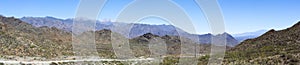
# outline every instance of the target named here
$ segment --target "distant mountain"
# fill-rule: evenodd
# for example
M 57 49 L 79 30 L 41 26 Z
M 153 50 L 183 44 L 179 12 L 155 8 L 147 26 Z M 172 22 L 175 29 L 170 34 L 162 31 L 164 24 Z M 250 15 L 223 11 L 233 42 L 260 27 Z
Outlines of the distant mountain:
M 300 20 L 298 23 L 289 28 L 282 30 L 277 31 L 273 30 L 273 29 L 258 37 L 253 39 L 249 39 L 244 41 L 235 47 L 229 50 L 227 53 L 225 57 L 225 63 L 229 63 L 228 64 L 232 63 L 246 65 L 250 64 L 273 65 L 299 65 L 300 63 L 300 49 L 299 51 L 300 45 Z
M 19 19 L 27 23 L 37 27 L 47 26 L 48 27 L 55 27 L 59 29 L 68 30 L 66 31 L 71 31 L 72 26 L 73 20 L 71 19 L 66 19 L 66 20 L 54 18 L 55 17 L 46 16 L 48 17 L 24 17 Z
M 239 42 L 232 36 L 231 35 L 227 33 L 222 33 L 224 34 L 214 35 L 210 34 L 198 35 L 199 37 L 199 41 L 200 39 L 201 43 L 209 43 L 207 44 L 212 43 L 211 39 L 212 41 L 212 37 L 216 37 L 225 36 L 224 38 L 226 38 L 226 42 L 227 46 L 233 47 L 237 45 L 238 45 Z
M 166 36 L 164 35 L 175 36 L 179 36 L 179 33 L 181 33 L 181 36 L 192 39 L 191 38 L 190 36 L 195 36 L 199 37 L 200 40 L 197 40 L 201 43 L 206 44 L 210 44 L 211 42 L 211 37 L 214 35 L 208 34 L 200 35 L 187 33 L 180 29 L 174 26 L 170 25 L 158 25 L 140 24 L 133 24 L 132 28 L 131 28 L 129 36 L 129 38 L 134 38 L 143 35 L 147 33 L 149 33 L 160 36 Z M 28 23 L 38 27 L 42 26 L 55 27 L 68 31 L 71 31 L 72 29 L 72 25 L 73 19 L 65 19 L 65 20 L 52 17 L 48 17 L 50 16 L 46 17 L 25 17 L 21 18 L 21 20 Z M 97 21 L 96 24 L 96 30 L 101 30 L 106 29 L 111 30 L 114 32 L 118 32 L 111 29 L 115 26 L 132 24 L 133 23 L 124 23 L 118 22 L 104 21 L 106 22 Z M 228 41 L 226 42 L 230 45 L 228 46 L 232 46 L 232 47 L 238 44 L 238 41 L 233 37 L 229 34 L 227 33 L 223 35 L 226 35 Z M 126 36 L 125 34 L 124 36 Z
M 133 26 L 130 32 L 132 32 L 129 34 L 130 38 L 131 38 L 143 35 L 143 34 L 150 33 L 161 36 L 168 35 L 178 35 L 178 34 L 175 27 L 171 25 L 157 25 L 139 24 L 133 24 Z M 34 26 L 38 27 L 45 26 L 50 27 L 54 27 L 68 31 L 72 31 L 72 24 L 74 20 L 72 19 L 62 19 L 46 16 L 48 17 L 27 17 L 19 18 L 23 21 L 33 25 Z M 114 22 L 108 21 L 102 22 L 104 21 L 96 21 L 96 30 L 100 30 L 107 29 L 111 30 L 114 26 L 115 25 L 128 25 L 129 23 Z
M 255 38 L 263 34 L 269 30 L 258 30 L 260 31 L 250 32 L 243 33 L 237 34 L 233 34 L 233 37 L 240 42 L 245 41 L 243 40 Z

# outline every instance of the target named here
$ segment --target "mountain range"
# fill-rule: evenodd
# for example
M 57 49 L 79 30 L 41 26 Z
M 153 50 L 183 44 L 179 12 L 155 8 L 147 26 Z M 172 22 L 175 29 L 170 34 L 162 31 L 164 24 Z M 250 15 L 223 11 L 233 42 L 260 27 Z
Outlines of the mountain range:
M 18 61 L 24 59 L 31 61 L 34 60 L 74 60 L 73 54 L 72 43 L 72 32 L 69 27 L 73 26 L 68 24 L 72 23 L 72 19 L 58 19 L 54 23 L 52 19 L 56 19 L 57 18 L 49 17 L 41 18 L 41 20 L 37 19 L 31 19 L 26 22 L 17 18 L 11 17 L 0 16 L 0 58 L 3 59 L 14 60 Z M 285 65 L 300 65 L 300 50 L 299 52 L 300 44 L 300 21 L 288 29 L 280 30 L 270 30 L 260 36 L 250 39 L 245 40 L 239 44 L 231 44 L 235 47 L 227 48 L 223 62 L 223 65 Z M 232 45 L 227 42 L 237 42 L 234 37 L 227 33 L 220 34 L 216 35 L 208 34 L 200 35 L 185 33 L 182 37 L 177 34 L 164 33 L 160 35 L 157 33 L 153 33 L 146 31 L 147 33 L 141 35 L 137 35 L 129 38 L 130 48 L 136 57 L 149 57 L 151 53 L 150 47 L 147 45 L 156 44 L 151 42 L 154 38 L 155 40 L 159 39 L 165 41 L 166 45 L 166 55 L 176 56 L 171 58 L 165 57 L 162 64 L 175 64 L 179 61 L 176 58 L 177 55 L 182 54 L 180 51 L 182 50 L 189 51 L 194 49 L 191 46 L 199 47 L 200 54 L 207 55 L 199 57 L 199 64 L 204 64 L 208 62 L 209 58 L 208 54 L 210 53 L 211 41 L 208 41 L 213 37 L 226 36 L 226 39 L 228 46 Z M 99 22 L 99 24 L 107 25 L 107 27 L 98 27 L 103 28 L 95 31 L 84 31 L 86 32 L 78 35 L 84 35 L 89 32 L 95 32 L 95 36 L 96 50 L 100 57 L 109 58 L 116 58 L 111 42 L 112 42 L 111 33 L 116 33 L 110 29 L 110 25 L 115 25 L 116 23 L 113 22 L 107 22 L 105 23 Z M 156 25 L 136 24 L 141 25 L 136 27 L 138 28 L 147 28 L 151 29 L 151 27 Z M 188 37 L 190 35 L 196 35 L 200 40 L 194 40 Z M 182 46 L 187 49 L 181 49 L 181 44 L 188 44 L 188 46 Z M 172 25 L 160 25 L 163 27 Z M 122 37 L 126 38 L 124 35 L 118 34 Z M 160 32 L 155 29 L 151 31 Z M 69 20 L 69 22 L 63 22 L 61 20 L 65 21 Z M 127 24 L 125 23 L 117 23 L 117 24 Z M 176 30 L 176 27 L 171 28 Z M 56 25 L 50 25 L 50 23 L 54 24 Z M 43 21 L 44 19 L 49 21 Z M 154 48 L 157 49 L 162 49 L 160 48 Z M 140 30 L 142 29 L 135 29 Z
M 155 35 L 162 36 L 168 35 L 173 36 L 179 36 L 179 33 L 181 33 L 181 36 L 187 38 L 191 38 L 192 40 L 191 36 L 195 36 L 199 38 L 199 40 L 194 40 L 199 42 L 205 44 L 207 44 L 211 43 L 211 38 L 216 35 L 208 34 L 199 35 L 197 34 L 191 34 L 180 29 L 174 26 L 170 25 L 158 25 L 142 24 L 124 23 L 119 22 L 103 21 L 96 21 L 96 30 L 101 30 L 106 29 L 110 30 L 114 32 L 118 32 L 111 29 L 114 28 L 112 27 L 119 25 L 124 25 L 133 24 L 133 25 L 129 34 L 129 37 L 127 38 L 134 38 L 143 35 L 147 33 L 151 33 Z M 67 31 L 72 31 L 72 22 L 75 20 L 71 19 L 60 19 L 48 16 L 46 17 L 23 17 L 19 19 L 30 24 L 37 27 L 45 26 L 50 27 L 54 27 Z M 232 47 L 238 44 L 239 43 L 234 37 L 227 33 L 223 33 L 222 35 L 225 35 L 227 40 L 227 45 Z M 125 34 L 124 36 L 126 36 Z
M 258 37 L 267 32 L 269 30 L 260 30 L 252 32 L 248 32 L 237 34 L 233 34 L 232 36 L 237 40 L 240 42 L 241 42 L 247 39 L 250 39 Z
M 41 26 L 37 27 L 30 24 L 26 22 L 24 22 L 19 19 L 12 17 L 8 17 L 0 16 L 0 58 L 10 60 L 22 60 L 23 59 L 28 61 L 37 60 L 45 61 L 46 60 L 74 60 L 74 54 L 72 46 L 72 33 L 63 29 L 59 29 L 53 26 L 54 27 Z M 181 48 L 181 44 L 187 44 L 190 46 L 195 46 L 199 47 L 200 54 L 209 54 L 210 44 L 200 44 L 200 43 L 187 38 L 184 38 L 179 36 L 167 35 L 161 36 L 150 33 L 145 34 L 129 39 L 130 47 L 133 51 L 135 57 L 149 57 L 151 53 L 150 52 L 148 45 L 155 43 L 150 43 L 150 40 L 156 39 L 160 39 L 166 42 L 166 55 L 178 55 L 183 53 L 180 53 Z M 79 36 L 88 34 L 88 32 L 95 32 L 95 39 L 96 49 L 100 57 L 107 58 L 116 58 L 116 56 L 111 43 L 112 43 L 111 34 L 113 31 L 106 29 L 94 31 L 86 31 L 85 33 L 79 34 Z M 184 46 L 185 50 L 191 50 L 195 48 L 191 47 L 185 47 Z M 159 47 L 155 49 L 160 49 Z

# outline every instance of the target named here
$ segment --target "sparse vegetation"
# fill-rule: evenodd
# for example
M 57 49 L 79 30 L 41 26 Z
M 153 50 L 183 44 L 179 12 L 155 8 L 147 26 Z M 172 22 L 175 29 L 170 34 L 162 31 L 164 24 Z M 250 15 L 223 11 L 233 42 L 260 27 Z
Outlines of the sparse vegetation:
M 159 64 L 163 65 L 176 65 L 179 61 L 179 57 L 174 57 L 170 56 L 172 57 L 166 57 L 164 58 L 162 63 Z
M 290 28 L 283 30 L 278 31 L 272 30 L 257 38 L 253 39 L 247 40 L 243 42 L 239 45 L 233 48 L 226 52 L 226 54 L 224 62 L 226 64 L 254 64 L 273 65 L 287 65 L 285 64 L 292 65 L 299 65 L 300 51 L 299 53 L 300 41 L 299 43 L 300 37 L 300 22 L 297 23 L 297 24 Z
M 1 45 L 0 54 L 1 58 L 6 59 L 12 60 L 16 60 L 19 58 L 23 58 L 27 59 L 28 60 L 41 60 L 62 59 L 75 60 L 75 58 L 63 57 L 66 56 L 72 56 L 74 55 L 72 47 L 72 37 L 71 32 L 66 31 L 52 27 L 44 27 L 46 26 L 39 27 L 35 27 L 18 19 L 0 16 L 0 20 L 3 24 L 2 29 L 4 29 L 3 26 L 5 26 L 5 30 L 0 30 L 0 47 Z M 129 39 L 130 47 L 133 51 L 134 55 L 139 58 L 140 57 L 141 57 L 145 58 L 150 57 L 151 53 L 149 49 L 149 42 L 151 39 L 158 38 L 162 39 L 166 42 L 167 48 L 166 54 L 169 55 L 176 55 L 180 54 L 180 46 L 182 41 L 180 39 L 188 40 L 182 43 L 191 44 L 191 46 L 202 46 L 200 47 L 202 51 L 199 53 L 208 53 L 209 48 L 209 44 L 200 44 L 186 38 L 181 38 L 178 36 L 168 36 L 170 35 L 160 36 L 154 35 L 150 33 L 148 33 L 135 38 Z M 112 47 L 110 35 L 111 35 L 112 31 L 104 29 L 104 30 L 95 31 L 95 38 L 96 46 L 99 56 L 105 58 L 117 58 L 114 52 Z M 74 64 L 71 62 L 66 62 L 68 63 L 61 62 L 63 63 L 50 63 L 53 65 L 57 64 L 59 65 L 63 65 Z M 118 63 L 116 64 L 121 65 L 123 64 L 117 61 L 115 62 L 108 62 L 111 63 Z M 164 61 L 167 63 L 174 62 L 172 61 Z M 165 58 L 168 60 L 173 60 L 170 58 Z M 192 48 L 186 47 L 186 48 L 190 49 L 194 49 Z M 84 33 L 80 35 L 85 35 L 85 33 Z M 90 32 L 92 31 L 87 31 Z
M 17 60 L 18 58 L 35 57 L 31 60 L 46 60 L 55 58 L 63 56 L 70 56 L 74 55 L 72 47 L 72 37 L 71 33 L 63 30 L 58 29 L 54 27 L 35 27 L 29 24 L 23 22 L 17 19 L 10 17 L 4 17 L 0 16 L 0 48 L 0 58 L 12 60 Z M 259 37 L 254 39 L 250 39 L 245 41 L 233 48 L 229 49 L 226 53 L 224 61 L 223 60 L 224 65 L 246 65 L 251 64 L 274 65 L 300 65 L 300 33 L 300 22 L 292 27 L 284 30 L 279 31 L 271 30 L 263 35 Z M 173 65 L 179 63 L 179 57 L 175 57 L 180 54 L 182 41 L 185 44 L 190 44 L 190 46 L 199 46 L 200 48 L 201 54 L 206 54 L 210 52 L 210 44 L 200 44 L 189 39 L 185 38 L 181 38 L 178 36 L 168 36 L 170 35 L 160 36 L 155 35 L 148 33 L 141 36 L 135 38 L 129 39 L 130 47 L 136 57 L 150 57 L 151 53 L 148 46 L 151 39 L 161 39 L 165 41 L 167 50 L 165 56 L 169 56 L 163 58 L 161 65 Z M 110 35 L 112 31 L 104 29 L 105 30 L 95 31 L 96 46 L 98 53 L 100 57 L 109 58 L 117 58 L 112 48 Z M 197 59 L 199 60 L 198 65 L 207 65 L 210 56 L 204 56 Z M 114 61 L 110 62 L 100 62 L 107 64 L 124 65 L 128 65 L 132 62 L 125 63 L 118 61 Z M 54 62 L 50 65 L 74 65 L 76 62 L 64 62 L 54 63 Z M 89 64 L 96 64 L 93 62 L 83 62 Z M 192 50 L 194 48 L 186 47 L 188 50 Z M 75 60 L 75 58 L 71 58 L 70 60 Z M 190 59 L 185 59 L 183 60 L 187 61 Z M 0 65 L 4 65 L 4 63 L 0 63 Z M 67 59 L 65 58 L 59 58 L 62 59 Z

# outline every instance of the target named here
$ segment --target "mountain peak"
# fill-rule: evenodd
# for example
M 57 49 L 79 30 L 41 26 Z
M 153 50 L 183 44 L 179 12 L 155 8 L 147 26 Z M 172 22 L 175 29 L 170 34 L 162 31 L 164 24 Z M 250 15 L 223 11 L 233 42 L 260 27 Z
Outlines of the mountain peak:
M 263 35 L 268 34 L 270 34 L 276 32 L 276 30 L 272 29 L 270 30 L 263 34 Z
M 47 16 L 44 18 L 55 19 L 59 19 L 51 16 Z
M 231 35 L 229 33 L 225 32 L 223 33 L 221 34 L 223 35 Z

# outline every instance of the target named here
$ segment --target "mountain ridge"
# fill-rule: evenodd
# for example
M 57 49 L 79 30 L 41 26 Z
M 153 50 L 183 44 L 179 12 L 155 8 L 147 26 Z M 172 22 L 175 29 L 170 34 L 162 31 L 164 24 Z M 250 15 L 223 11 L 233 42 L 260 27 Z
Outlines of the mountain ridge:
M 8 17 L 0 16 L 0 52 L 0 58 L 8 60 L 25 61 L 21 59 L 23 58 L 26 61 L 41 60 L 39 61 L 52 60 L 73 60 L 75 59 L 72 44 L 72 33 L 59 29 L 55 27 L 48 27 L 46 26 L 36 27 L 20 20 L 12 17 Z M 190 39 L 177 36 L 168 36 L 170 35 L 161 36 L 155 35 L 151 33 L 148 33 L 141 36 L 135 37 L 137 38 L 128 39 L 131 47 L 129 47 L 133 50 L 134 56 L 139 57 L 149 57 L 150 51 L 148 45 L 152 39 L 156 38 L 165 41 L 167 47 L 166 48 L 167 55 L 177 55 L 181 54 L 180 52 L 182 43 L 187 44 L 190 46 L 199 46 L 200 50 L 201 50 L 200 54 L 205 54 L 209 53 L 209 49 L 210 45 L 208 44 L 200 44 Z M 106 58 L 116 58 L 116 56 L 112 47 L 111 38 L 111 33 L 113 33 L 113 31 L 105 29 L 101 30 L 93 31 L 88 31 L 81 34 L 78 36 L 82 35 L 89 34 L 89 32 L 95 33 L 95 38 L 96 50 L 98 51 L 98 55 L 101 57 Z M 185 50 L 191 50 L 195 48 L 189 47 L 183 47 L 187 49 Z
M 235 47 L 230 49 L 227 53 L 225 57 L 225 63 L 231 63 L 248 64 L 246 63 L 253 64 L 257 63 L 266 64 L 273 64 L 280 63 L 280 65 L 292 64 L 293 65 L 299 65 L 300 63 L 300 50 L 299 52 L 300 44 L 300 20 L 299 22 L 288 28 L 281 30 L 275 31 L 277 30 L 272 29 L 265 33 L 259 37 L 253 39 L 249 39 L 244 41 Z
M 133 24 L 133 25 L 130 31 L 129 36 L 128 38 L 132 38 L 140 36 L 145 34 L 150 33 L 160 36 L 170 35 L 173 36 L 179 36 L 180 33 L 182 37 L 193 39 L 189 36 L 198 36 L 199 38 L 198 42 L 199 41 L 201 43 L 208 44 L 206 43 L 211 43 L 211 37 L 215 36 L 214 35 L 210 35 L 202 34 L 204 35 L 195 34 L 191 34 L 180 29 L 174 26 L 170 25 L 159 25 L 141 24 Z M 29 17 L 29 18 L 24 17 L 20 19 L 23 20 L 21 21 L 27 22 L 35 26 L 43 26 L 56 27 L 60 29 L 66 30 L 67 31 L 71 31 L 72 27 L 71 23 L 69 22 L 72 22 L 72 19 L 67 19 L 63 20 L 64 19 L 60 19 L 53 17 L 36 17 L 38 18 L 33 17 Z M 96 21 L 96 30 L 101 30 L 105 29 L 112 30 L 114 26 L 121 25 L 125 25 L 130 24 L 132 23 L 123 23 L 113 22 L 107 21 L 109 22 L 104 22 Z M 231 40 L 232 41 L 228 42 L 232 47 L 238 44 L 240 42 L 236 42 L 237 40 L 229 34 L 227 32 L 226 36 L 228 36 L 227 40 Z M 65 20 L 69 23 L 64 23 Z M 119 31 L 114 31 L 113 29 L 113 32 L 117 32 Z M 54 19 L 52 22 L 51 19 Z M 128 35 L 123 35 L 126 36 Z M 54 20 L 54 24 L 53 22 Z M 50 19 L 47 19 L 48 18 Z M 44 23 L 41 23 L 42 22 Z M 56 22 L 58 23 L 55 23 Z
M 236 34 L 231 35 L 237 40 L 240 42 L 241 42 L 247 39 L 250 39 L 258 37 L 267 32 L 269 30 L 257 30 L 259 31 L 249 32 L 242 33 Z

